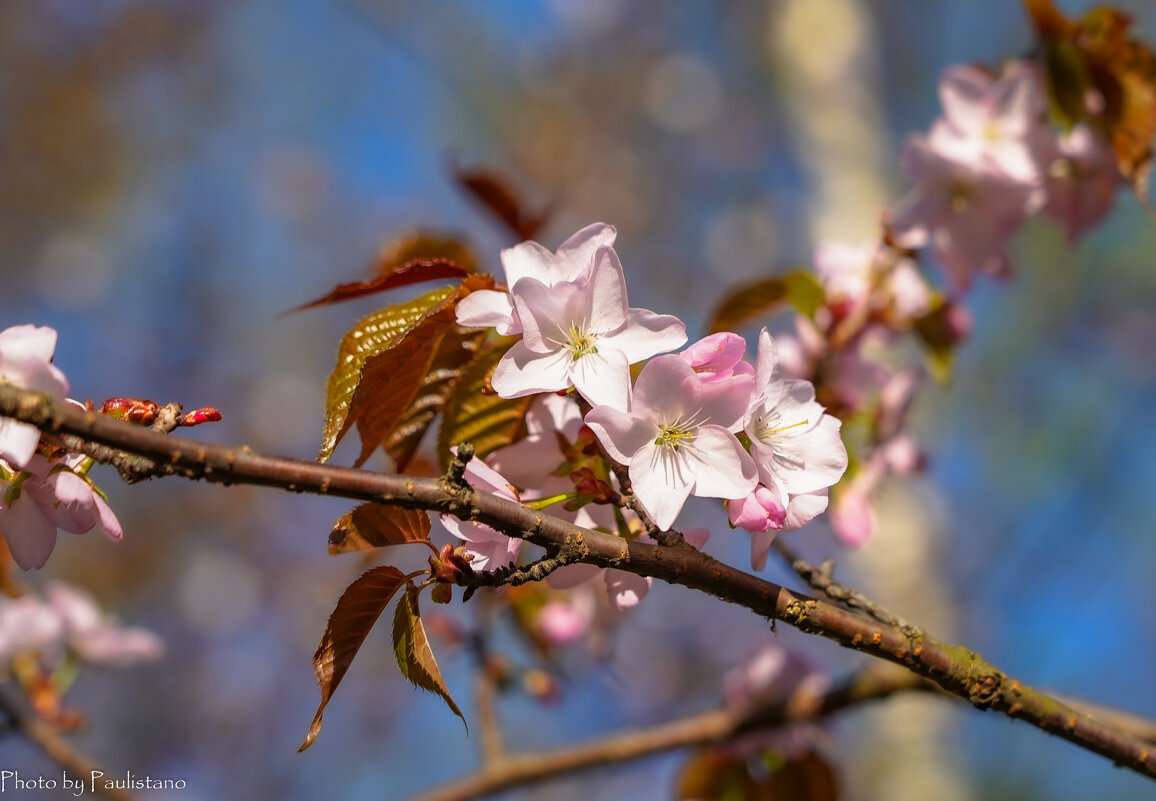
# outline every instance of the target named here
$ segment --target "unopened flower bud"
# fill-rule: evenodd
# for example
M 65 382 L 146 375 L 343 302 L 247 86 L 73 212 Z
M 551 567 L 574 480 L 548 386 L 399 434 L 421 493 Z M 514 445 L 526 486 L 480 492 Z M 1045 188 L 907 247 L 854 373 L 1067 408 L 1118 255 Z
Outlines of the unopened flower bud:
M 106 400 L 101 407 L 100 414 L 134 423 L 144 425 L 151 424 L 155 418 L 159 408 L 158 404 L 151 400 L 123 397 L 117 397 Z
M 216 422 L 221 420 L 222 416 L 220 411 L 214 407 L 203 407 L 189 412 L 184 415 L 181 421 L 181 425 L 188 427 L 210 422 Z

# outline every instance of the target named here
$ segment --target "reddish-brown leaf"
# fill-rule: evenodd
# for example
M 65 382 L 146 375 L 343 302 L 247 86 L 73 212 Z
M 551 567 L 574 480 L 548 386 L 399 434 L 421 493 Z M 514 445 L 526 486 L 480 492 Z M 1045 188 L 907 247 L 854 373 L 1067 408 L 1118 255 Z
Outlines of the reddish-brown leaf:
M 328 459 L 337 445 L 356 420 L 350 414 L 352 401 L 361 381 L 363 368 L 370 357 L 396 346 L 403 336 L 425 317 L 432 309 L 441 308 L 447 298 L 452 297 L 455 291 L 452 286 L 433 291 L 413 300 L 388 307 L 363 318 L 344 336 L 338 350 L 336 365 L 328 381 L 325 420 L 321 447 L 318 459 L 323 462 Z
M 548 210 L 533 214 L 527 212 L 505 180 L 492 171 L 482 168 L 467 170 L 454 165 L 452 169 L 454 178 L 465 191 L 515 234 L 519 240 L 528 240 L 533 238 L 549 216 Z
M 282 316 L 317 307 L 365 296 L 416 283 L 448 278 L 461 278 L 467 274 L 466 270 L 453 261 L 443 258 L 414 259 L 391 267 L 381 274 L 369 280 L 339 284 L 327 294 L 283 313 Z
M 356 423 L 362 443 L 361 451 L 354 465 L 362 465 L 377 448 L 383 446 L 398 460 L 397 469 L 403 470 L 435 415 L 441 408 L 484 333 L 462 329 L 455 321 L 456 302 L 473 290 L 493 286 L 490 276 L 468 276 L 456 292 L 433 307 L 390 347 L 367 358 L 361 372 L 361 377 L 350 404 L 349 418 Z
M 420 617 L 418 605 L 419 590 L 410 584 L 405 594 L 399 601 L 395 611 L 393 630 L 394 649 L 398 665 L 405 677 L 416 686 L 439 695 L 468 728 L 463 714 L 450 695 L 442 677 Z
M 1103 6 L 1093 7 L 1078 21 L 1072 21 L 1058 11 L 1051 0 L 1025 0 L 1025 5 L 1044 46 L 1044 66 L 1048 81 L 1050 107 L 1064 124 L 1069 126 L 1087 118 L 1105 133 L 1113 148 L 1121 172 L 1133 185 L 1139 196 L 1144 195 L 1146 173 L 1153 156 L 1152 142 L 1156 134 L 1156 54 L 1147 44 L 1130 37 L 1132 17 L 1114 8 Z M 1100 110 L 1089 109 L 1085 101 L 1088 89 L 1095 89 L 1104 101 Z
M 369 632 L 394 594 L 407 580 L 395 567 L 381 566 L 368 571 L 353 582 L 342 595 L 328 621 L 322 638 L 313 658 L 314 669 L 321 693 L 321 701 L 304 742 L 298 750 L 302 751 L 310 746 L 321 729 L 323 713 L 333 694 L 348 669 Z
M 720 748 L 706 748 L 694 754 L 682 769 L 677 798 L 701 801 L 838 801 L 840 795 L 834 771 L 825 759 L 812 750 L 786 756 L 768 751 L 762 770 L 753 773 L 748 760 Z
M 439 343 L 420 386 L 408 407 L 393 427 L 383 444 L 386 451 L 394 461 L 397 472 L 406 472 L 421 441 L 436 415 L 442 410 L 458 383 L 464 370 L 475 357 L 478 346 L 486 336 L 486 332 L 454 326 L 446 332 Z
M 432 525 L 429 516 L 425 511 L 365 502 L 340 518 L 335 524 L 329 535 L 329 553 L 335 554 L 390 545 L 428 541 L 428 535 Z

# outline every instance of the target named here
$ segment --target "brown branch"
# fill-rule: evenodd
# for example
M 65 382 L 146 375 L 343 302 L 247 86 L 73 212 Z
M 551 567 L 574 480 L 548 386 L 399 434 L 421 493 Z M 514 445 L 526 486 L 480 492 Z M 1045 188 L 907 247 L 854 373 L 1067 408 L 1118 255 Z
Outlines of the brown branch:
M 851 648 L 903 666 L 980 709 L 992 709 L 1020 719 L 1151 778 L 1156 778 L 1156 747 L 1078 711 L 1011 678 L 978 655 L 964 648 L 945 644 L 917 631 L 887 626 L 820 600 L 801 595 L 725 564 L 687 545 L 667 547 L 634 541 L 583 528 L 527 508 L 509 500 L 441 480 L 377 474 L 359 470 L 254 454 L 249 449 L 211 445 L 149 431 L 54 402 L 47 396 L 0 385 L 0 413 L 32 424 L 53 435 L 72 435 L 76 447 L 86 452 L 90 442 L 102 444 L 151 459 L 155 475 L 177 475 L 227 484 L 247 483 L 433 511 L 480 522 L 550 550 L 577 547 L 584 561 L 600 567 L 613 567 L 695 589 Z
M 827 559 L 818 567 L 802 559 L 778 537 L 772 542 L 773 550 L 810 586 L 831 600 L 848 608 L 863 612 L 884 625 L 905 630 L 911 628 L 908 623 L 879 604 L 868 598 L 858 591 L 837 582 L 833 579 L 834 559 Z
M 878 666 L 865 669 L 834 689 L 816 691 L 805 684 L 776 703 L 764 707 L 745 717 L 730 710 L 713 710 L 649 728 L 636 730 L 553 751 L 505 756 L 482 766 L 478 772 L 412 797 L 409 801 L 464 801 L 592 768 L 624 763 L 673 750 L 725 743 L 739 737 L 793 723 L 820 719 L 856 705 L 910 690 L 935 689 L 934 685 L 909 673 L 889 667 Z
M 102 768 L 89 757 L 78 750 L 62 737 L 55 728 L 26 710 L 6 693 L 0 691 L 0 709 L 8 718 L 14 729 L 36 746 L 55 763 L 87 784 L 93 774 L 104 775 Z M 94 791 L 113 801 L 138 801 L 138 796 L 126 790 L 106 787 L 103 781 L 92 781 L 91 786 Z

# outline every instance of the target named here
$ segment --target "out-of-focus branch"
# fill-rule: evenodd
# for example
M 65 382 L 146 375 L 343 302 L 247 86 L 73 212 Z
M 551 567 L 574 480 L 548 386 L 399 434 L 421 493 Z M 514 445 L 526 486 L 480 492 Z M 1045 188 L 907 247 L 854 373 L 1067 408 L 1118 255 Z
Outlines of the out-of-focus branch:
M 50 725 L 22 707 L 6 693 L 0 691 L 0 710 L 8 719 L 13 729 L 32 743 L 58 765 L 79 779 L 87 780 L 94 775 L 105 775 L 105 771 L 89 757 L 76 749 Z M 113 801 L 138 801 L 138 796 L 126 790 L 106 787 L 104 781 L 92 781 L 90 785 L 93 791 Z
M 562 775 L 592 768 L 624 763 L 673 750 L 728 742 L 739 736 L 772 729 L 792 723 L 817 720 L 854 706 L 909 690 L 937 690 L 934 685 L 909 673 L 885 666 L 875 666 L 864 670 L 834 689 L 816 690 L 804 684 L 777 703 L 764 707 L 745 717 L 729 710 L 714 710 L 645 729 L 636 730 L 549 752 L 509 755 L 483 765 L 476 773 L 413 797 L 409 801 L 465 801 L 521 786 L 554 779 Z
M 552 551 L 574 548 L 585 562 L 601 567 L 617 568 L 695 589 L 851 648 L 903 666 L 980 709 L 992 709 L 1020 719 L 1151 778 L 1156 778 L 1156 751 L 1151 744 L 1085 714 L 1010 677 L 977 654 L 961 647 L 944 644 L 916 629 L 889 626 L 818 599 L 799 594 L 721 562 L 684 543 L 663 547 L 586 529 L 452 480 L 411 478 L 254 454 L 247 448 L 210 445 L 143 429 L 52 401 L 49 396 L 0 385 L 0 414 L 35 425 L 51 436 L 64 437 L 71 447 L 89 453 L 93 442 L 150 459 L 152 475 L 177 475 L 227 484 L 247 483 L 433 511 L 479 522 Z M 469 576 L 461 574 L 461 583 L 469 585 Z

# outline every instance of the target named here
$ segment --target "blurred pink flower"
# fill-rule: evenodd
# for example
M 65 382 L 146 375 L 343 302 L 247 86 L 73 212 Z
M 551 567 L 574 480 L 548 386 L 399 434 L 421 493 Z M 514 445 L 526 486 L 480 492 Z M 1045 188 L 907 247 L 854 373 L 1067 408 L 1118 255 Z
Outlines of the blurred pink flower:
M 579 640 L 588 632 L 595 619 L 596 600 L 591 591 L 583 589 L 577 589 L 562 600 L 552 600 L 543 605 L 534 619 L 534 626 L 549 643 L 555 646 L 566 646 Z
M 801 691 L 816 695 L 826 692 L 830 685 L 830 678 L 818 672 L 818 668 L 806 658 L 775 643 L 770 643 L 750 649 L 743 659 L 723 677 L 723 687 L 726 706 L 735 713 L 756 714 L 760 709 L 787 701 L 795 693 Z M 788 755 L 808 747 L 814 737 L 815 727 L 807 724 L 795 724 L 752 734 L 741 738 L 731 746 L 741 753 L 752 755 L 771 747 Z
M 18 598 L 0 600 L 0 665 L 6 664 L 14 658 L 23 654 L 44 652 L 56 646 L 63 632 L 64 624 L 58 612 L 40 599 L 32 595 L 25 595 Z
M 1044 195 L 1041 186 L 1010 179 L 998 173 L 986 173 L 937 153 L 922 136 L 913 133 L 904 143 L 900 156 L 903 171 L 916 187 L 898 203 L 891 216 L 890 223 L 896 245 L 907 248 L 930 247 L 934 258 L 944 267 L 953 286 L 958 291 L 968 290 L 973 273 L 979 271 L 998 278 L 1011 274 L 1011 263 L 1004 247 L 1024 219 L 1043 205 Z
M 1047 202 L 1042 212 L 1062 224 L 1066 230 L 1069 243 L 1075 242 L 1109 212 L 1122 179 L 1113 151 L 1108 142 L 1086 125 L 1082 124 L 1057 137 L 1054 158 L 1046 172 Z
M 1044 119 L 1045 97 L 1039 78 L 1031 66 L 1021 63 L 1012 66 L 999 78 L 971 65 L 956 65 L 945 70 L 940 79 L 939 91 L 943 114 L 933 125 L 927 139 L 930 149 L 938 155 L 982 175 L 987 174 L 1022 184 L 1039 184 L 1041 180 L 1041 160 L 1048 151 L 1052 134 Z
M 164 652 L 164 644 L 154 633 L 142 628 L 118 627 L 115 619 L 102 613 L 92 597 L 79 589 L 60 582 L 52 582 L 47 585 L 45 592 L 49 602 L 62 620 L 67 644 L 80 658 L 89 663 L 113 666 L 124 666 L 160 659 Z
M 58 334 L 53 328 L 21 325 L 0 331 L 0 383 L 47 394 L 57 400 L 63 400 L 68 391 L 68 383 L 63 373 L 51 362 Z M 0 417 L 0 458 L 19 469 L 25 467 L 31 459 L 39 443 L 40 433 L 36 427 L 5 417 Z

